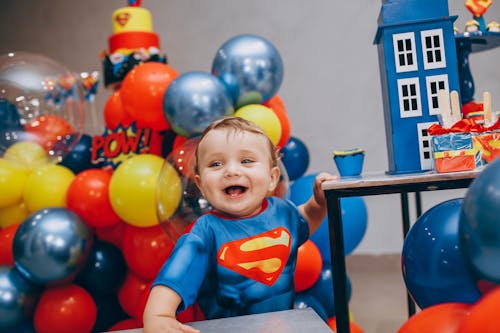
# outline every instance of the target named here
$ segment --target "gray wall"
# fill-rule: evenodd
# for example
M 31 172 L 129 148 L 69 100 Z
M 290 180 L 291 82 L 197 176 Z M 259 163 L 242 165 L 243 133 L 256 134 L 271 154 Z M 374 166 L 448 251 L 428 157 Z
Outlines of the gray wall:
M 170 65 L 181 73 L 192 70 L 210 71 L 212 61 L 216 51 L 226 40 L 240 33 L 255 33 L 267 38 L 279 49 L 285 65 L 285 77 L 279 93 L 286 104 L 292 127 L 292 135 L 306 142 L 310 155 L 309 173 L 321 171 L 337 172 L 332 162 L 332 150 L 359 147 L 366 150 L 365 172 L 384 171 L 388 168 L 376 47 L 372 44 L 381 2 L 372 0 L 338 1 L 314 0 L 249 0 L 143 0 L 142 5 L 153 13 L 154 30 L 161 36 L 162 50 L 168 54 Z M 101 70 L 99 53 L 107 48 L 107 39 L 112 31 L 111 15 L 114 10 L 127 4 L 125 0 L 93 0 L 79 1 L 57 0 L 0 0 L 0 55 L 10 51 L 28 51 L 44 54 L 79 72 Z M 355 253 L 372 253 L 399 252 L 402 246 L 399 195 L 365 197 L 369 214 L 368 231 Z M 479 54 L 474 54 L 470 59 L 476 86 L 476 98 L 480 99 L 483 91 L 488 90 L 493 93 L 493 107 L 500 110 L 500 49 Z M 424 210 L 439 202 L 464 195 L 465 190 L 423 193 Z M 462 1 L 450 0 L 450 14 L 459 16 L 456 25 L 461 31 L 471 15 L 465 8 Z M 500 21 L 500 3 L 494 3 L 485 16 L 487 21 L 494 20 Z M 100 111 L 110 91 L 100 86 L 96 103 Z

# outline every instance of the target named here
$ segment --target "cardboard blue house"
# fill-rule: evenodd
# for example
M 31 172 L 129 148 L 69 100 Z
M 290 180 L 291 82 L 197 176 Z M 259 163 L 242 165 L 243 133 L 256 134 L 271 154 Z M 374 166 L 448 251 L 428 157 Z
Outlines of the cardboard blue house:
M 388 173 L 394 174 L 418 172 L 432 169 L 432 156 L 430 140 L 426 129 L 432 124 L 437 122 L 439 110 L 438 99 L 438 91 L 443 89 L 448 92 L 453 90 L 460 91 L 457 55 L 453 24 L 458 16 L 449 16 L 448 0 L 384 0 L 379 14 L 377 31 L 374 42 L 377 46 L 379 63 L 389 164 Z

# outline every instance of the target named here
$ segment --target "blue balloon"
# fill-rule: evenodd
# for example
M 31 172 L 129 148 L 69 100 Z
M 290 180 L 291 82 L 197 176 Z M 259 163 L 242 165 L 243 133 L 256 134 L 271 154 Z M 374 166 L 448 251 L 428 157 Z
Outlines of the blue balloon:
M 164 114 L 172 130 L 182 136 L 189 138 L 200 135 L 207 126 L 212 122 L 225 116 L 233 115 L 234 111 L 231 98 L 225 87 L 219 79 L 211 74 L 199 71 L 191 71 L 181 75 L 171 82 L 165 93 L 163 101 L 163 106 Z
M 300 309 L 311 308 L 326 322 L 328 319 L 327 313 L 325 309 L 323 307 L 320 301 L 313 296 L 310 295 L 305 292 L 300 292 L 302 293 L 298 293 L 295 295 L 294 304 L 294 308 L 296 309 Z
M 0 131 L 7 130 L 23 130 L 23 126 L 21 124 L 21 119 L 18 111 L 16 106 L 12 103 L 5 99 L 0 98 Z
M 14 327 L 20 326 L 24 320 L 32 316 L 36 302 L 41 290 L 24 279 L 15 267 L 0 266 L 0 332 L 11 332 Z
M 483 170 L 471 184 L 468 189 L 461 210 L 459 227 L 460 245 L 463 255 L 467 263 L 469 268 L 477 278 L 497 283 L 500 283 L 500 218 L 500 159 L 496 159 Z
M 99 296 L 92 296 L 96 304 L 97 312 L 97 316 L 96 321 L 92 329 L 91 333 L 98 333 L 107 331 L 110 327 L 119 322 L 128 318 L 129 317 L 122 308 L 119 302 L 117 295 L 103 295 Z
M 346 198 L 340 198 L 343 230 L 344 246 L 345 254 L 348 255 L 359 245 L 365 234 L 368 220 L 366 204 L 362 197 L 350 197 Z M 297 205 L 304 203 L 310 198 L 313 193 L 313 186 L 314 180 L 317 174 L 310 174 L 301 177 L 295 180 L 290 187 L 290 200 Z M 323 261 L 331 263 L 328 221 L 328 217 L 325 217 L 316 232 L 310 235 L 310 239 L 317 245 L 322 255 Z
M 267 40 L 257 35 L 243 34 L 234 37 L 225 42 L 218 50 L 212 64 L 212 73 L 224 82 L 231 94 L 237 108 L 249 104 L 259 104 L 268 100 L 277 93 L 281 85 L 283 78 L 283 64 L 282 59 L 276 47 Z
M 309 165 L 309 152 L 305 144 L 299 139 L 293 136 L 291 136 L 289 140 L 286 144 L 281 150 L 282 155 L 281 159 L 286 169 L 288 174 L 289 180 L 293 181 L 304 175 Z
M 426 211 L 413 225 L 405 238 L 402 253 L 402 268 L 404 280 L 409 293 L 421 309 L 434 305 L 449 302 L 456 302 L 472 304 L 478 300 L 481 295 L 470 273 L 467 268 L 459 246 L 459 217 L 462 203 L 462 199 L 453 199 L 441 203 Z
M 320 277 L 318 279 L 313 286 L 303 292 L 310 295 L 314 297 L 320 302 L 322 306 L 325 310 L 328 318 L 335 316 L 334 294 L 332 278 L 332 267 L 330 263 L 324 262 Z M 350 279 L 346 276 L 347 284 L 347 292 L 348 300 L 350 300 L 352 292 L 351 284 Z
M 84 265 L 93 242 L 93 235 L 91 231 L 79 216 L 64 207 L 53 207 L 39 210 L 30 215 L 18 228 L 13 240 L 13 254 L 15 265 L 22 275 L 33 283 L 40 285 L 54 285 L 67 283 L 73 280 L 77 273 Z
M 127 268 L 126 262 L 121 251 L 117 247 L 110 243 L 103 241 L 95 240 L 85 265 L 79 273 L 75 280 L 80 285 L 89 292 L 92 296 L 107 295 L 117 293 L 126 276 Z
M 101 167 L 101 165 L 97 163 L 94 164 L 92 161 L 92 137 L 86 134 L 82 134 L 79 140 L 62 160 L 60 164 L 72 170 L 76 174 L 88 169 L 97 168 Z M 71 145 L 76 136 L 72 135 L 68 142 Z

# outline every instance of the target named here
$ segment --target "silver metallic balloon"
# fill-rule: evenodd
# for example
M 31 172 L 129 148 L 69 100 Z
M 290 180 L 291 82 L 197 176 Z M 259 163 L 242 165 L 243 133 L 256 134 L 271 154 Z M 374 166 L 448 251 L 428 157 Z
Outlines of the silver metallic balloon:
M 30 284 L 14 267 L 0 266 L 0 332 L 8 332 L 17 325 L 21 323 L 25 319 L 31 317 L 33 313 L 37 298 L 40 293 L 40 289 L 35 286 Z
M 43 285 L 53 285 L 66 283 L 72 280 L 83 266 L 91 248 L 93 239 L 93 234 L 80 217 L 69 210 L 61 207 L 40 209 L 27 218 L 18 228 L 13 241 L 13 253 L 15 265 L 24 277 L 36 284 Z
M 181 75 L 171 82 L 165 93 L 163 103 L 164 109 L 164 113 L 173 131 L 182 136 L 190 138 L 201 134 L 206 127 L 212 122 L 223 117 L 234 113 L 233 103 L 228 92 L 220 80 L 209 73 L 198 71 L 190 71 Z
M 259 104 L 268 100 L 277 93 L 281 85 L 283 78 L 283 64 L 281 56 L 275 46 L 265 39 L 257 35 L 243 34 L 232 38 L 223 44 L 217 52 L 212 65 L 212 74 L 220 78 L 229 90 L 235 102 L 236 109 L 247 104 Z

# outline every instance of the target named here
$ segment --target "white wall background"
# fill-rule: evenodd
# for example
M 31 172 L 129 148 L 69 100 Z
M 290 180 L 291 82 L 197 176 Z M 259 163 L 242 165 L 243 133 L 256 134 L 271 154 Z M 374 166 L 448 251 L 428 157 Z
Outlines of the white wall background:
M 144 0 L 141 5 L 152 12 L 154 30 L 160 35 L 162 51 L 168 54 L 170 65 L 180 73 L 192 70 L 210 71 L 213 58 L 218 48 L 229 38 L 242 33 L 258 34 L 270 40 L 279 50 L 284 62 L 285 74 L 279 93 L 286 104 L 292 127 L 292 135 L 304 141 L 310 152 L 310 165 L 307 173 L 323 171 L 337 172 L 332 161 L 332 150 L 359 147 L 366 151 L 364 172 L 387 171 L 387 157 L 377 54 L 373 41 L 381 1 L 367 0 L 343 1 L 308 0 Z M 87 0 L 83 1 L 53 0 L 0 0 L 0 54 L 12 51 L 27 51 L 43 54 L 56 60 L 77 72 L 102 70 L 99 52 L 107 49 L 107 40 L 112 31 L 111 16 L 114 10 L 127 4 L 127 0 Z M 354 253 L 383 253 L 400 252 L 402 245 L 401 219 L 399 195 L 365 197 L 369 216 L 367 233 Z M 500 48 L 471 56 L 470 61 L 476 87 L 476 98 L 481 99 L 482 91 L 489 90 L 493 95 L 493 107 L 500 110 Z M 424 211 L 441 201 L 465 195 L 465 190 L 422 193 Z M 455 24 L 462 32 L 471 15 L 465 8 L 462 0 L 449 0 L 450 14 L 459 16 Z M 485 16 L 487 23 L 491 20 L 500 21 L 500 3 L 494 3 Z M 97 106 L 100 111 L 111 92 L 100 85 L 97 97 Z M 410 215 L 415 219 L 413 210 Z

